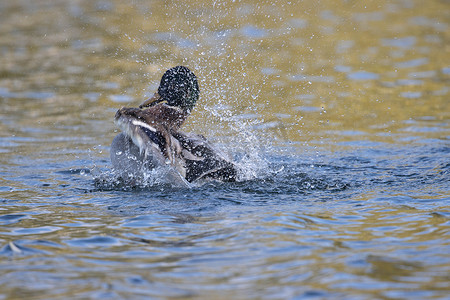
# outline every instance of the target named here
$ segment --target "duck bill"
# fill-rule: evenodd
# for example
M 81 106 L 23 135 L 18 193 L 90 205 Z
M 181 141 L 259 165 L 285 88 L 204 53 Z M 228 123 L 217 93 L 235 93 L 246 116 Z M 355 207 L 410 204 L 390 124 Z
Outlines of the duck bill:
M 139 107 L 139 108 L 150 107 L 157 104 L 158 103 L 162 102 L 163 100 L 159 94 L 157 93 L 156 92 L 153 96 L 143 102 Z

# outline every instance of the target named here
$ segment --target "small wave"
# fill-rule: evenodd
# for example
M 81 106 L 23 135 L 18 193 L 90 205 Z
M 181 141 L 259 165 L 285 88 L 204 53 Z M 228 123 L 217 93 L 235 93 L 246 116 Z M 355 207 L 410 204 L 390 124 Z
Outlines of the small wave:
M 180 187 L 187 188 L 193 187 L 191 186 L 193 185 L 184 180 L 174 179 L 169 169 L 162 167 L 157 168 L 136 173 L 131 173 L 124 176 L 124 174 L 110 170 L 104 171 L 99 174 L 94 174 L 93 176 L 96 189 L 103 190 L 136 190 L 157 187 L 180 188 Z

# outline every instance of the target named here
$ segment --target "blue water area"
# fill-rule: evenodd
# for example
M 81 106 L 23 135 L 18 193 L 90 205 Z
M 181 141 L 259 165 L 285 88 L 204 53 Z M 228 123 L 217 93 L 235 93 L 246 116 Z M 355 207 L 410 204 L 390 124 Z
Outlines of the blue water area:
M 445 281 L 448 274 L 442 266 L 450 263 L 448 254 L 449 202 L 449 147 L 445 144 L 423 144 L 416 147 L 398 147 L 381 143 L 376 146 L 356 143 L 352 149 L 335 152 L 322 151 L 300 155 L 297 147 L 280 147 L 262 155 L 268 166 L 254 178 L 234 183 L 208 182 L 199 183 L 190 189 L 149 181 L 141 186 L 129 186 L 113 180 L 108 159 L 97 161 L 95 168 L 82 167 L 92 162 L 79 160 L 80 168 L 73 167 L 74 162 L 42 163 L 34 168 L 39 175 L 30 176 L 25 169 L 13 175 L 7 171 L 2 173 L 8 180 L 21 181 L 21 194 L 34 194 L 30 199 L 14 200 L 15 188 L 8 197 L 3 192 L 2 209 L 15 212 L 0 216 L 3 247 L 0 252 L 4 262 L 1 267 L 9 272 L 1 278 L 4 284 L 21 289 L 25 295 L 44 290 L 48 298 L 66 294 L 92 298 L 145 296 L 150 297 L 193 297 L 216 294 L 211 289 L 234 295 L 233 291 L 243 292 L 249 297 L 259 289 L 271 297 L 322 298 L 370 295 L 380 297 L 445 297 L 445 288 L 429 290 L 419 287 Z M 273 289 L 261 287 L 261 282 L 278 282 Z M 80 284 L 86 291 L 75 291 Z M 408 293 L 410 289 L 422 290 L 417 293 Z

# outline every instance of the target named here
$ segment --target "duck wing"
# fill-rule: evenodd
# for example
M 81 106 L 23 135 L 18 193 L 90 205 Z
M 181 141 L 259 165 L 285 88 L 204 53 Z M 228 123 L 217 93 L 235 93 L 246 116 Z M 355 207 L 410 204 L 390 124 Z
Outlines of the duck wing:
M 237 176 L 237 168 L 227 157 L 224 153 L 217 149 L 202 136 L 200 135 L 189 133 L 189 134 L 178 132 L 173 134 L 173 137 L 178 140 L 182 148 L 181 154 L 186 168 L 186 172 L 185 179 L 190 182 L 203 178 L 217 179 L 223 181 L 235 181 Z
M 147 171 L 162 166 L 166 166 L 170 168 L 169 176 L 171 181 L 182 182 L 188 185 L 185 178 L 186 170 L 183 161 L 175 157 L 170 160 L 164 156 L 163 152 L 168 146 L 167 138 L 159 131 L 155 128 L 140 120 L 126 115 L 121 115 L 116 119 L 116 123 L 123 131 L 113 141 L 111 148 L 111 159 L 114 169 L 125 175 L 131 174 L 133 176 L 138 176 Z M 173 145 L 172 139 L 169 144 Z

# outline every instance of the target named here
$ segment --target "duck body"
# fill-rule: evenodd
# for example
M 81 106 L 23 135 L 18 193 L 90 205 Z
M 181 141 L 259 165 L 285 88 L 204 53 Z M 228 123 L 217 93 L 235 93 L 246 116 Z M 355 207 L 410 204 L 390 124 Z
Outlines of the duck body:
M 114 138 L 111 147 L 111 159 L 114 169 L 125 179 L 139 176 L 147 171 L 160 167 L 166 167 L 168 179 L 176 181 L 186 181 L 190 183 L 202 179 L 214 179 L 224 181 L 235 181 L 237 176 L 237 168 L 223 153 L 218 150 L 201 135 L 184 133 L 179 130 L 191 111 L 198 95 L 198 90 L 195 97 L 195 88 L 199 90 L 194 73 L 194 81 L 188 82 L 176 78 L 178 82 L 165 75 L 174 69 L 183 67 L 176 67 L 167 71 L 163 76 L 160 87 L 154 97 L 146 101 L 138 108 L 120 108 L 115 115 L 115 123 L 123 131 Z M 175 91 L 172 95 L 175 100 L 164 94 L 175 87 Z M 195 98 L 190 99 L 177 99 L 181 97 L 188 97 L 193 94 Z M 193 86 L 194 92 L 188 90 Z M 186 73 L 191 76 L 190 70 Z M 182 69 L 182 74 L 186 71 Z

